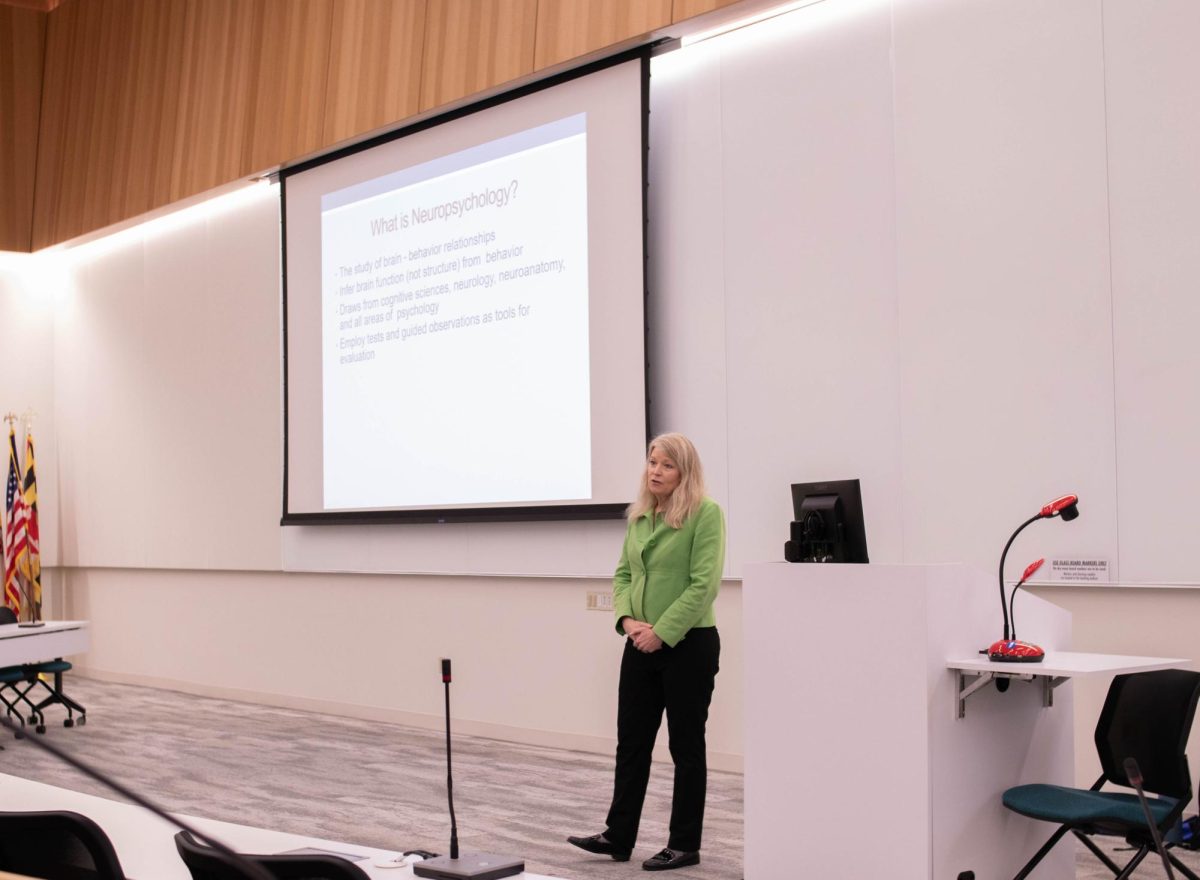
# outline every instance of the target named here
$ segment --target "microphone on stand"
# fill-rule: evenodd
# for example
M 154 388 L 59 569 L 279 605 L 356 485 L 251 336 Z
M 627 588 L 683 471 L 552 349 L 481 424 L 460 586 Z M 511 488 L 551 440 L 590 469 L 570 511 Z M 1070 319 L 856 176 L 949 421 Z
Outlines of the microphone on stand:
M 486 853 L 467 853 L 460 856 L 457 835 L 457 828 L 453 802 L 453 788 L 451 762 L 450 705 L 451 662 L 449 658 L 441 658 L 441 675 L 445 690 L 447 780 L 447 790 L 451 827 L 450 848 L 449 855 L 424 860 L 413 864 L 413 875 L 438 880 L 494 880 L 523 873 L 525 865 L 522 859 Z
M 1174 873 L 1162 838 L 1152 813 L 1142 786 L 1143 778 L 1136 759 L 1129 757 L 1124 760 L 1123 764 L 1127 779 L 1134 788 L 1138 796 L 1148 826 L 1150 830 L 1156 848 L 1162 860 L 1168 880 L 1174 880 Z
M 1041 662 L 1046 654 L 1040 646 L 1016 640 L 1014 631 L 1010 634 L 1009 602 L 1006 596 L 1004 581 L 1004 566 L 1008 550 L 1017 536 L 1029 525 L 1038 520 L 1060 517 L 1065 521 L 1070 521 L 1078 517 L 1078 495 L 1070 494 L 1059 497 L 1043 506 L 1039 512 L 1022 523 L 1008 540 L 1002 553 L 999 569 L 999 586 L 1004 627 L 1002 639 L 995 642 L 987 649 L 988 658 L 994 662 Z M 1017 588 L 1040 567 L 1040 563 L 1027 569 L 1024 577 Z
M 1009 600 L 1009 615 L 1011 622 L 1013 640 L 1017 639 L 1014 604 L 1017 592 L 1030 578 L 1035 573 L 1041 568 L 1045 561 L 1044 557 L 1039 559 L 1029 565 L 1024 571 L 1021 578 L 1010 593 Z
M 1068 494 L 1054 500 L 1043 507 L 1038 518 L 1051 518 L 1056 515 L 1060 515 L 1064 521 L 1071 521 L 1079 516 L 1077 505 L 1079 496 L 1072 494 Z
M 41 738 L 26 737 L 21 730 L 5 715 L 0 715 L 0 725 L 12 732 L 21 740 L 31 743 L 84 774 L 178 828 L 187 832 L 213 849 L 226 864 L 239 875 L 250 880 L 275 880 L 274 876 L 266 869 L 252 860 L 242 856 L 209 835 L 199 831 L 142 796 L 135 793 L 110 777 Z

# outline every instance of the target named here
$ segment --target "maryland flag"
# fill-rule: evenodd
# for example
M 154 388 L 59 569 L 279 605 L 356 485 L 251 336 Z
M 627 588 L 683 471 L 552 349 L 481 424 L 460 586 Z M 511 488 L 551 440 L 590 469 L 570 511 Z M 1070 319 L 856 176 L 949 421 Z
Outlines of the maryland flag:
M 9 443 L 10 458 L 6 488 L 6 505 L 4 553 L 4 601 L 19 617 L 21 609 L 21 588 L 20 581 L 21 571 L 28 568 L 27 519 L 24 498 L 18 478 L 19 470 L 14 429 L 10 422 Z
M 27 548 L 26 565 L 21 567 L 28 590 L 27 595 L 30 602 L 30 620 L 41 621 L 42 590 L 40 577 L 41 571 L 40 563 L 39 532 L 34 447 L 31 432 L 27 428 L 24 467 L 23 490 L 23 500 L 26 513 L 26 542 Z

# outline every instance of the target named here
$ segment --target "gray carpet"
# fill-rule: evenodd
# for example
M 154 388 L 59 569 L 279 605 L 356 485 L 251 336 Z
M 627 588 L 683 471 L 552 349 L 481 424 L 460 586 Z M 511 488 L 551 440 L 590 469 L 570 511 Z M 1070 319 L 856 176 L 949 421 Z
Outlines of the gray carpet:
M 68 691 L 88 708 L 87 726 L 63 729 L 60 710 L 51 710 L 48 738 L 171 811 L 389 849 L 424 849 L 446 852 L 449 832 L 443 735 L 414 728 L 201 697 L 72 677 Z M 461 847 L 523 856 L 531 872 L 573 878 L 624 878 L 644 876 L 639 863 L 666 844 L 671 788 L 671 766 L 654 764 L 635 861 L 622 864 L 581 852 L 565 843 L 566 835 L 601 832 L 611 790 L 612 759 L 587 753 L 528 746 L 466 736 L 454 737 L 455 801 Z M 672 872 L 673 877 L 736 880 L 742 877 L 742 777 L 711 770 L 701 866 Z M 6 751 L 0 752 L 0 772 L 116 799 L 117 795 L 26 744 L 5 738 Z
M 446 850 L 448 836 L 443 735 L 414 728 L 207 698 L 72 677 L 69 691 L 89 708 L 89 724 L 68 730 L 59 726 L 62 713 L 53 709 L 48 738 L 172 811 L 382 848 Z M 611 759 L 593 754 L 513 744 L 474 737 L 454 737 L 456 807 L 462 847 L 521 855 L 532 872 L 572 878 L 625 878 L 644 876 L 638 863 L 666 844 L 671 782 L 670 765 L 655 764 L 635 860 L 624 865 L 583 853 L 564 843 L 565 835 L 600 832 L 611 786 Z M 703 864 L 673 872 L 672 877 L 735 880 L 742 878 L 743 811 L 741 775 L 710 771 Z M 116 799 L 106 788 L 25 744 L 7 739 L 0 755 L 0 772 Z M 1109 880 L 1113 875 L 1080 846 L 1077 858 L 1077 880 Z M 1167 877 L 1156 857 L 1147 859 L 1135 874 L 1136 880 L 1156 880 Z M 1119 865 L 1130 857 L 1111 839 L 1104 842 Z M 1182 861 L 1200 873 L 1200 853 L 1181 851 Z

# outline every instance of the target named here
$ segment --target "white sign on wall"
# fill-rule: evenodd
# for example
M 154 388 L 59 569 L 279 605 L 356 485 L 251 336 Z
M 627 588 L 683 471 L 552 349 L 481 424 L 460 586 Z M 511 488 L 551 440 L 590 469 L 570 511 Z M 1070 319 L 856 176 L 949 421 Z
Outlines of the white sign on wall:
M 1053 582 L 1066 583 L 1110 583 L 1109 561 L 1104 558 L 1067 558 L 1069 559 L 1050 559 L 1049 581 Z

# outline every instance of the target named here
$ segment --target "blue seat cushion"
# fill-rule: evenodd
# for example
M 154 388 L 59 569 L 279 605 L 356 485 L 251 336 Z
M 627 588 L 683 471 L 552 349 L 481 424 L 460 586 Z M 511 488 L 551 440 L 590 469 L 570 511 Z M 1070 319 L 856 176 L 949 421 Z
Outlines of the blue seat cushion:
M 1083 826 L 1095 825 L 1113 827 L 1146 828 L 1145 817 L 1136 793 L 1094 791 L 1042 784 L 1030 784 L 1007 789 L 1003 795 L 1003 804 L 1009 809 L 1032 818 L 1064 824 Z M 1177 804 L 1174 798 L 1154 797 L 1147 800 L 1157 824 L 1161 825 Z
M 9 684 L 27 680 L 27 675 L 22 667 L 5 667 L 0 669 L 0 683 Z
M 73 668 L 70 662 L 62 660 L 56 660 L 39 663 L 29 665 L 30 671 L 36 673 L 55 673 L 68 671 Z

